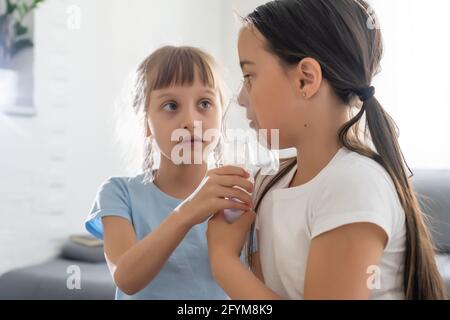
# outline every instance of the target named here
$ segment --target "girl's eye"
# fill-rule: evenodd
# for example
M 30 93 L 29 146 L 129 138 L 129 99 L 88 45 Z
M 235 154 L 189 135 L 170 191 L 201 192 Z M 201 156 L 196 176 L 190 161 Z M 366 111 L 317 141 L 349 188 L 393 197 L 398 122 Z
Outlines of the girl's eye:
M 208 109 L 212 107 L 212 104 L 207 100 L 203 100 L 205 101 L 200 102 L 200 107 L 203 109 Z
M 166 103 L 168 104 L 163 105 L 162 109 L 169 112 L 173 112 L 177 110 L 177 106 L 176 103 L 172 102 L 170 103 Z

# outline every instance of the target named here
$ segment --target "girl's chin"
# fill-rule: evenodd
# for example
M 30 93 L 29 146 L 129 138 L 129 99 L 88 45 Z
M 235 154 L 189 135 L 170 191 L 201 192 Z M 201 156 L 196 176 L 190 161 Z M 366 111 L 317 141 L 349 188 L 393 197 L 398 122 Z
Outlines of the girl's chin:
M 258 130 L 259 128 L 257 124 L 253 121 L 250 121 L 249 126 L 251 129 Z

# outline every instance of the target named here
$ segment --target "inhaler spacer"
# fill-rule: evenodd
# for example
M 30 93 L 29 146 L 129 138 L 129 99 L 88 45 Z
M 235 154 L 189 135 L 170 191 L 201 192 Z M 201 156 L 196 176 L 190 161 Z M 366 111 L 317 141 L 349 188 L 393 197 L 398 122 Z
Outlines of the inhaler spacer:
M 244 212 L 243 210 L 237 209 L 224 209 L 224 216 L 227 222 L 229 223 L 233 223 L 241 217 Z M 251 170 L 249 170 L 243 166 L 237 165 L 235 166 L 240 167 L 241 167 L 245 170 L 251 175 L 248 179 L 253 185 L 254 183 L 254 178 Z M 238 202 L 243 202 L 238 199 L 234 198 L 230 199 L 230 200 Z M 249 192 L 239 187 L 235 187 L 242 190 L 247 193 Z
M 250 146 L 248 142 L 240 144 L 241 148 L 239 148 L 239 145 L 233 145 L 234 149 L 224 150 L 224 165 L 230 165 L 242 168 L 250 174 L 248 179 L 253 185 L 255 181 L 254 178 L 255 171 L 258 169 L 251 162 L 251 157 Z M 241 217 L 244 211 L 239 209 L 224 209 L 224 217 L 228 223 L 233 223 Z M 236 186 L 235 188 L 242 190 L 247 193 L 249 191 Z M 239 199 L 233 198 L 232 197 L 231 201 L 241 202 Z M 241 150 L 243 146 L 244 150 Z

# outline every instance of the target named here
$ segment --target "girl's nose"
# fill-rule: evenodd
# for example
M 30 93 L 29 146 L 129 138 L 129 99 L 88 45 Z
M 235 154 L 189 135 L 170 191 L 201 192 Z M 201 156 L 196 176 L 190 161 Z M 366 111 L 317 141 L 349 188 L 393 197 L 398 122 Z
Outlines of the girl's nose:
M 185 109 L 185 112 L 183 116 L 183 121 L 182 126 L 184 129 L 193 130 L 197 125 L 198 127 L 198 122 L 202 120 L 198 113 L 195 106 L 189 106 L 191 107 Z
M 247 108 L 248 106 L 248 93 L 245 87 L 245 85 L 241 85 L 241 86 L 237 99 L 238 104 L 243 107 Z

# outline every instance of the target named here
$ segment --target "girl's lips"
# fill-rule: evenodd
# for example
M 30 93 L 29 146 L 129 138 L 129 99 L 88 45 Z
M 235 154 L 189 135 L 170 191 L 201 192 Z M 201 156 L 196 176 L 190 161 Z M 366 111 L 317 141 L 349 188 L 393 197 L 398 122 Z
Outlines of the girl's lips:
M 200 137 L 195 137 L 187 136 L 189 137 L 185 137 L 179 142 L 182 144 L 188 144 L 203 143 L 203 139 L 199 138 Z

